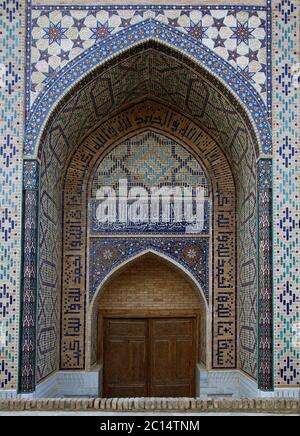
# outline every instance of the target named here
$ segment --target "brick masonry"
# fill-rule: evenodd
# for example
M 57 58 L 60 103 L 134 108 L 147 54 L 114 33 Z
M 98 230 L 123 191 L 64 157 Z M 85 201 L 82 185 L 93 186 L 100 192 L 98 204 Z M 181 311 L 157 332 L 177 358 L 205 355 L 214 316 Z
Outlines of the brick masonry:
M 103 292 L 100 302 L 100 309 L 154 309 L 169 310 L 200 310 L 200 297 L 196 290 L 188 283 L 185 277 L 162 261 L 153 256 L 144 256 L 142 259 L 134 261 L 132 265 L 127 267 L 124 272 L 122 272 L 110 283 L 106 287 Z

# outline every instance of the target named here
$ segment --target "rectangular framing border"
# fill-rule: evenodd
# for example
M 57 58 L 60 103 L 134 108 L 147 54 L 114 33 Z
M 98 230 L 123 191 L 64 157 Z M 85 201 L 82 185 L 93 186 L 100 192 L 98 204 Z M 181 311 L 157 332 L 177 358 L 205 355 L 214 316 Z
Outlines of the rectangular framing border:
M 35 391 L 36 379 L 36 351 L 37 305 L 38 240 L 39 208 L 39 163 L 35 160 L 24 160 L 23 165 L 23 202 L 22 225 L 22 259 L 20 311 L 19 356 L 19 366 L 18 389 L 19 393 L 30 393 Z
M 258 386 L 262 391 L 274 391 L 274 350 L 273 327 L 274 316 L 273 309 L 273 188 L 273 167 L 271 159 L 261 159 L 258 163 L 258 256 L 259 260 L 258 303 Z

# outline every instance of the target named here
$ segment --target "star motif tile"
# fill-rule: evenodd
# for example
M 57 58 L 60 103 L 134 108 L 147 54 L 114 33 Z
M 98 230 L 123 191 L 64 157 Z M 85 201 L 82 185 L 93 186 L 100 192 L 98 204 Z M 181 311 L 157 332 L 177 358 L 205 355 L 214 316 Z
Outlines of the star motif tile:
M 109 36 L 112 30 L 113 29 L 109 27 L 109 23 L 107 22 L 103 24 L 97 22 L 97 26 L 91 28 L 92 34 L 91 39 L 95 39 L 97 41 L 104 39 Z
M 188 29 L 188 32 L 190 36 L 196 39 L 202 43 L 203 43 L 203 40 L 208 38 L 207 34 L 206 33 L 208 29 L 208 27 L 204 27 L 201 22 L 197 23 L 195 23 L 191 21 L 191 25 Z

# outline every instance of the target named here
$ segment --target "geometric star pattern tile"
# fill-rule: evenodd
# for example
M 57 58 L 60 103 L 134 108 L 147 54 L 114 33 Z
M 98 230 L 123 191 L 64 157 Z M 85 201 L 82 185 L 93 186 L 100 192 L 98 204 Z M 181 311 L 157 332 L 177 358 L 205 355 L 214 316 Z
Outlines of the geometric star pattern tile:
M 30 71 L 30 99 L 27 106 L 31 106 L 48 81 L 60 69 L 87 49 L 104 39 L 120 31 L 149 19 L 155 20 L 178 30 L 200 42 L 231 65 L 248 79 L 266 102 L 268 87 L 267 35 L 268 13 L 265 7 L 238 8 L 199 6 L 195 7 L 169 6 L 135 6 L 134 10 L 128 6 L 107 6 L 97 7 L 73 6 L 73 8 L 40 6 L 33 7 L 31 18 Z

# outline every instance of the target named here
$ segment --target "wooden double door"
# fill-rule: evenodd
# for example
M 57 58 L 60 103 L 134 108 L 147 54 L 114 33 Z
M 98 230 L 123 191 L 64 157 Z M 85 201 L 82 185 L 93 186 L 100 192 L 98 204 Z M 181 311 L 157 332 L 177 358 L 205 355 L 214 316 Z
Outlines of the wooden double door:
M 196 343 L 196 318 L 140 318 L 138 319 L 104 319 L 103 362 L 104 368 L 103 391 L 104 397 L 195 397 Z

